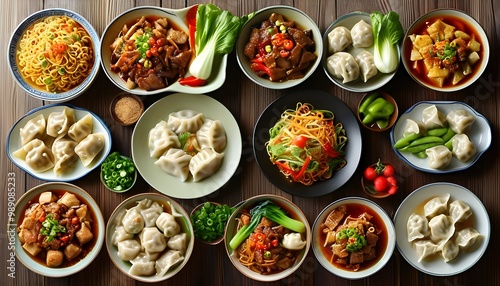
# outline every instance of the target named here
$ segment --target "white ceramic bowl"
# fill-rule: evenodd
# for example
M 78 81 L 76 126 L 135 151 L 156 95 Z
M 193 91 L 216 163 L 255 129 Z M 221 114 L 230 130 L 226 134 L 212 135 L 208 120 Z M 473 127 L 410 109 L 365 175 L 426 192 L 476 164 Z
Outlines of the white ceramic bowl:
M 392 147 L 398 139 L 403 137 L 404 130 L 406 126 L 406 120 L 410 119 L 418 122 L 422 122 L 422 110 L 434 104 L 444 115 L 453 110 L 466 110 L 475 117 L 475 121 L 466 134 L 469 138 L 476 148 L 476 153 L 472 158 L 465 162 L 461 162 L 457 158 L 453 157 L 449 166 L 442 169 L 434 169 L 429 166 L 428 158 L 420 158 L 410 153 L 401 151 L 393 147 L 393 149 L 398 156 L 409 165 L 418 170 L 431 173 L 446 173 L 455 172 L 467 169 L 475 163 L 490 146 L 492 141 L 492 133 L 490 125 L 487 119 L 481 114 L 465 103 L 457 101 L 423 101 L 415 104 L 402 114 L 390 132 L 390 140 Z
M 396 235 L 394 226 L 391 219 L 387 214 L 380 206 L 368 199 L 359 197 L 347 197 L 338 200 L 330 204 L 321 211 L 314 222 L 312 230 L 313 234 L 313 238 L 312 249 L 317 259 L 323 267 L 333 274 L 346 279 L 360 279 L 368 277 L 381 270 L 391 258 L 395 248 L 396 240 Z M 382 235 L 385 237 L 380 236 L 377 243 L 385 242 L 383 253 L 378 253 L 375 264 L 357 271 L 347 270 L 334 265 L 330 262 L 330 258 L 325 254 L 323 244 L 324 240 L 322 231 L 321 226 L 332 211 L 342 205 L 347 205 L 347 211 L 349 214 L 349 205 L 361 205 L 362 209 L 370 214 L 374 214 L 374 220 L 380 221 L 383 226 L 378 227 L 383 230 Z M 377 220 L 376 216 L 380 217 Z
M 16 225 L 10 224 L 11 228 L 17 226 L 21 223 L 22 213 L 26 206 L 32 203 L 31 201 L 40 194 L 44 192 L 54 190 L 59 191 L 63 190 L 74 194 L 90 207 L 93 219 L 97 221 L 98 230 L 94 231 L 94 245 L 89 253 L 80 261 L 71 266 L 62 268 L 52 268 L 41 264 L 33 259 L 23 248 L 16 234 L 15 245 L 15 252 L 17 259 L 33 272 L 48 277 L 65 277 L 79 272 L 89 265 L 99 254 L 103 244 L 105 235 L 105 222 L 99 206 L 89 194 L 81 188 L 73 184 L 60 182 L 43 183 L 35 187 L 26 192 L 17 202 L 15 208 L 15 213 Z
M 336 77 L 329 72 L 327 68 L 327 58 L 333 54 L 329 52 L 329 47 L 328 34 L 337 27 L 343 26 L 350 30 L 357 23 L 362 20 L 371 25 L 370 13 L 356 11 L 344 15 L 336 19 L 326 30 L 323 37 L 323 54 L 322 63 L 323 69 L 329 79 L 338 86 L 346 90 L 354 92 L 369 92 L 380 88 L 389 82 L 395 75 L 398 69 L 390 73 L 385 74 L 378 71 L 377 75 L 369 79 L 365 82 L 362 80 L 361 73 L 359 78 L 351 82 L 343 83 L 343 79 Z M 354 48 L 352 45 L 343 50 L 355 56 L 365 50 L 373 54 L 374 49 L 373 45 L 367 48 Z M 401 61 L 398 54 L 398 67 Z M 399 45 L 398 47 L 398 53 L 401 53 Z
M 45 100 L 55 102 L 61 102 L 68 101 L 77 97 L 84 93 L 90 87 L 98 73 L 99 69 L 100 54 L 99 45 L 100 41 L 99 36 L 89 21 L 80 15 L 72 11 L 60 8 L 52 8 L 35 12 L 20 23 L 14 31 L 10 39 L 7 52 L 9 68 L 12 75 L 20 87 L 33 97 L 41 100 Z M 73 19 L 84 28 L 92 39 L 92 45 L 94 61 L 90 74 L 79 85 L 68 91 L 60 93 L 53 93 L 46 91 L 44 87 L 36 86 L 30 83 L 21 75 L 18 64 L 17 55 L 18 44 L 22 36 L 26 30 L 36 23 L 49 16 L 65 16 Z
M 417 189 L 405 198 L 396 211 L 394 218 L 397 240 L 397 248 L 406 261 L 415 268 L 420 271 L 429 275 L 449 277 L 463 272 L 472 267 L 482 256 L 486 250 L 490 239 L 490 234 L 491 230 L 490 221 L 487 211 L 481 201 L 474 193 L 462 186 L 446 182 L 438 182 L 423 186 Z M 481 234 L 474 244 L 465 252 L 461 250 L 456 258 L 446 263 L 438 253 L 436 257 L 418 262 L 419 257 L 411 243 L 408 242 L 407 223 L 409 216 L 414 213 L 424 214 L 422 208 L 424 203 L 433 198 L 447 193 L 451 195 L 448 204 L 455 200 L 461 200 L 469 205 L 473 213 L 469 220 L 466 224 L 476 229 Z
M 443 92 L 451 92 L 463 89 L 472 84 L 482 75 L 489 61 L 490 53 L 489 41 L 485 32 L 480 23 L 475 20 L 474 18 L 459 10 L 451 9 L 435 9 L 421 16 L 410 26 L 406 32 L 402 47 L 402 58 L 403 64 L 409 75 L 419 84 L 430 89 Z M 417 75 L 413 68 L 414 63 L 410 61 L 410 55 L 412 47 L 412 43 L 409 37 L 410 35 L 414 34 L 425 25 L 431 21 L 435 21 L 437 19 L 442 19 L 445 23 L 452 24 L 455 22 L 466 28 L 469 34 L 474 34 L 476 38 L 481 44 L 481 49 L 482 53 L 480 61 L 473 66 L 473 73 L 464 78 L 456 85 L 448 85 L 441 87 L 432 84 L 422 76 Z
M 252 197 L 238 204 L 237 208 L 230 217 L 226 226 L 224 241 L 225 248 L 230 261 L 242 274 L 254 280 L 267 282 L 280 280 L 286 278 L 299 268 L 304 261 L 309 250 L 312 238 L 310 225 L 307 219 L 299 207 L 289 200 L 281 196 L 266 194 L 268 195 L 260 195 Z M 301 250 L 293 266 L 281 272 L 265 275 L 255 272 L 242 264 L 238 259 L 237 251 L 233 250 L 229 247 L 229 243 L 235 234 L 236 232 L 237 223 L 236 218 L 240 216 L 243 210 L 249 210 L 257 204 L 267 200 L 271 201 L 291 215 L 295 219 L 302 221 L 306 227 L 306 231 L 305 235 L 306 243 L 305 247 Z
M 214 61 L 213 70 L 206 85 L 198 87 L 192 87 L 175 82 L 164 88 L 150 91 L 143 90 L 138 87 L 131 89 L 127 88 L 124 80 L 120 78 L 118 74 L 112 71 L 110 67 L 111 51 L 110 46 L 119 34 L 125 24 L 130 24 L 130 22 L 138 19 L 143 16 L 150 16 L 165 17 L 174 25 L 179 29 L 189 34 L 188 25 L 186 18 L 187 13 L 193 6 L 180 9 L 173 9 L 150 6 L 142 6 L 132 8 L 123 12 L 112 20 L 105 29 L 102 35 L 100 48 L 101 56 L 101 65 L 107 77 L 118 87 L 124 91 L 138 95 L 150 95 L 168 92 L 182 92 L 196 94 L 208 93 L 217 89 L 224 83 L 226 76 L 227 55 L 223 56 L 219 61 Z M 190 75 L 187 71 L 186 77 Z
M 255 12 L 255 13 L 243 26 L 238 37 L 235 48 L 238 64 L 245 75 L 252 81 L 261 86 L 271 89 L 286 89 L 297 85 L 303 82 L 312 75 L 320 63 L 323 52 L 322 46 L 321 33 L 317 25 L 309 16 L 299 9 L 289 6 L 279 5 L 267 7 Z M 245 46 L 249 39 L 252 27 L 256 26 L 260 26 L 261 22 L 268 19 L 272 13 L 277 13 L 283 15 L 286 20 L 294 21 L 298 27 L 305 30 L 310 29 L 312 32 L 312 36 L 315 43 L 315 54 L 317 58 L 313 65 L 307 68 L 307 70 L 303 78 L 278 82 L 273 82 L 268 79 L 260 77 L 251 69 L 250 60 L 243 52 Z
M 81 108 L 66 104 L 52 104 L 33 109 L 14 124 L 8 133 L 6 148 L 9 159 L 17 166 L 32 176 L 38 179 L 48 181 L 62 181 L 67 182 L 76 180 L 84 176 L 100 165 L 110 152 L 112 144 L 112 139 L 110 131 L 104 121 L 91 111 Z M 92 116 L 93 124 L 93 129 L 92 133 L 100 133 L 104 134 L 104 147 L 96 156 L 92 162 L 88 166 L 84 166 L 79 157 L 71 168 L 66 172 L 60 175 L 55 174 L 53 169 L 43 172 L 38 172 L 34 170 L 23 160 L 12 154 L 22 148 L 21 141 L 20 129 L 24 127 L 28 121 L 43 113 L 46 121 L 52 112 L 61 112 L 65 107 L 75 109 L 75 117 L 77 121 L 89 114 Z
M 138 281 L 153 283 L 163 281 L 172 277 L 180 271 L 187 263 L 192 253 L 194 246 L 194 232 L 189 215 L 179 203 L 164 195 L 156 193 L 143 193 L 129 197 L 117 206 L 109 218 L 106 227 L 105 241 L 107 250 L 110 257 L 115 266 L 126 275 Z M 122 260 L 118 255 L 118 248 L 113 243 L 113 236 L 116 226 L 120 225 L 123 217 L 126 210 L 136 206 L 138 202 L 147 199 L 152 202 L 156 202 L 162 206 L 164 210 L 172 214 L 181 228 L 181 232 L 187 233 L 187 242 L 183 260 L 170 268 L 162 277 L 154 274 L 150 276 L 141 276 L 128 273 L 132 265 L 129 261 Z M 163 253 L 170 248 L 167 246 Z M 138 233 L 134 236 L 138 237 Z

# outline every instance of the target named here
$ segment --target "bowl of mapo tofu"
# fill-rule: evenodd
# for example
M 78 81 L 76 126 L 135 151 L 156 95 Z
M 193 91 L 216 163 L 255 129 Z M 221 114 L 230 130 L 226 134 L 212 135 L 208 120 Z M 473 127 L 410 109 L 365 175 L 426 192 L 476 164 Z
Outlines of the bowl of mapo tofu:
M 89 194 L 79 187 L 69 183 L 50 182 L 36 186 L 24 194 L 16 203 L 14 216 L 12 222 L 9 226 L 9 230 L 15 232 L 15 253 L 18 260 L 32 271 L 47 277 L 63 277 L 71 275 L 80 271 L 90 264 L 98 255 L 102 247 L 104 239 L 104 220 L 98 205 Z
M 423 86 L 437 91 L 450 92 L 463 89 L 475 82 L 485 70 L 488 63 L 490 51 L 487 35 L 479 23 L 472 17 L 459 10 L 449 9 L 436 9 L 425 14 L 416 20 L 407 30 L 402 47 L 402 61 L 407 71 L 413 79 Z

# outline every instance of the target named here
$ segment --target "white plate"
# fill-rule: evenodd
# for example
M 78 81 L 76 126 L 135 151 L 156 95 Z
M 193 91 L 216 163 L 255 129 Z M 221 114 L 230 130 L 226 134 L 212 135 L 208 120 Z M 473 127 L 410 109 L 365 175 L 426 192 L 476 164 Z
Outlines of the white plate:
M 472 158 L 465 162 L 461 162 L 457 158 L 453 157 L 449 166 L 444 169 L 434 169 L 429 167 L 428 158 L 418 158 L 410 153 L 400 151 L 393 147 L 396 154 L 404 161 L 416 169 L 422 171 L 432 173 L 447 173 L 459 171 L 466 169 L 473 165 L 490 146 L 492 138 L 492 134 L 489 122 L 484 116 L 465 103 L 457 101 L 423 101 L 414 105 L 402 114 L 394 126 L 390 133 L 391 146 L 393 146 L 396 141 L 403 136 L 404 129 L 406 125 L 406 119 L 411 119 L 417 122 L 422 122 L 422 110 L 434 104 L 444 115 L 453 110 L 464 109 L 470 112 L 476 119 L 467 134 L 469 138 L 474 144 L 476 148 L 476 153 Z
M 112 140 L 110 132 L 103 120 L 92 112 L 88 110 L 70 105 L 66 104 L 53 104 L 33 109 L 14 124 L 9 133 L 7 140 L 7 153 L 11 161 L 20 168 L 35 178 L 47 181 L 62 182 L 69 182 L 80 178 L 84 176 L 100 165 L 105 159 L 111 150 Z M 51 112 L 58 112 L 62 111 L 64 107 L 75 109 L 75 117 L 77 121 L 90 113 L 93 118 L 93 129 L 92 133 L 104 133 L 105 144 L 103 149 L 94 159 L 90 165 L 84 166 L 79 158 L 72 169 L 61 175 L 56 175 L 52 169 L 44 172 L 37 172 L 33 170 L 27 165 L 25 161 L 13 155 L 13 153 L 21 148 L 20 129 L 24 127 L 28 121 L 37 116 L 44 114 L 46 121 Z
M 186 199 L 197 198 L 208 195 L 217 190 L 229 181 L 239 164 L 242 151 L 242 141 L 239 126 L 231 113 L 226 107 L 216 100 L 206 95 L 177 93 L 165 97 L 152 104 L 143 114 L 136 124 L 132 135 L 131 146 L 133 160 L 138 170 L 144 179 L 155 189 L 171 197 Z M 184 109 L 190 109 L 203 113 L 206 118 L 214 120 L 220 120 L 226 132 L 227 142 L 221 167 L 215 174 L 198 182 L 192 182 L 192 178 L 185 182 L 180 181 L 179 179 L 166 173 L 159 167 L 154 164 L 156 159 L 149 156 L 148 137 L 149 131 L 161 120 L 168 121 L 168 117 L 170 113 L 179 111 Z
M 462 186 L 450 183 L 440 182 L 426 185 L 419 188 L 411 193 L 401 204 L 395 214 L 394 220 L 395 224 L 397 241 L 397 247 L 406 261 L 418 270 L 430 275 L 441 276 L 450 276 L 458 274 L 465 271 L 474 265 L 482 256 L 487 248 L 490 237 L 490 221 L 487 211 L 479 199 L 469 190 Z M 441 257 L 436 257 L 431 260 L 426 260 L 418 262 L 419 257 L 408 240 L 407 231 L 407 221 L 409 217 L 418 207 L 422 207 L 424 202 L 435 197 L 447 193 L 451 195 L 449 202 L 459 199 L 467 203 L 471 208 L 473 215 L 468 219 L 472 219 L 472 226 L 482 235 L 466 253 L 461 250 L 456 258 L 447 263 Z

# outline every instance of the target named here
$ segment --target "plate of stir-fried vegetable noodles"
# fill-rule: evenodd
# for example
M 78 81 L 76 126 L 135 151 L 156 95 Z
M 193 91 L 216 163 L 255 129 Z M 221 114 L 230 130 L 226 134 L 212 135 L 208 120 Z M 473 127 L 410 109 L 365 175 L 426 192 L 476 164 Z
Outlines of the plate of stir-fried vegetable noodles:
M 326 92 L 315 90 L 303 90 L 290 93 L 285 95 L 269 105 L 259 118 L 254 130 L 253 145 L 255 157 L 264 174 L 274 185 L 291 194 L 306 197 L 320 196 L 331 192 L 339 188 L 348 181 L 357 168 L 361 155 L 361 135 L 359 126 L 353 113 L 339 98 Z

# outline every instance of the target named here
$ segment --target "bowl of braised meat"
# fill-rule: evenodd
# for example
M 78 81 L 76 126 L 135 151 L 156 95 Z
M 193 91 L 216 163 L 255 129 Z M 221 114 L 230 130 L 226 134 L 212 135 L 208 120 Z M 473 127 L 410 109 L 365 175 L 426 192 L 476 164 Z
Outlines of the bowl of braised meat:
M 323 53 L 321 32 L 315 23 L 308 15 L 296 8 L 287 6 L 271 6 L 255 12 L 254 16 L 248 20 L 242 28 L 236 44 L 237 59 L 241 69 L 250 80 L 264 87 L 274 89 L 283 89 L 295 86 L 306 80 L 312 74 L 319 64 Z
M 15 218 L 17 223 L 15 227 L 15 253 L 18 260 L 25 266 L 37 274 L 49 277 L 63 277 L 71 275 L 80 271 L 89 265 L 98 255 L 104 242 L 105 224 L 100 208 L 90 195 L 78 186 L 68 183 L 58 182 L 40 184 L 26 192 L 17 202 L 15 208 Z
M 190 78 L 189 67 L 195 57 L 194 46 L 194 39 L 190 38 L 189 26 L 187 16 L 195 11 L 197 5 L 180 9 L 172 9 L 149 6 L 136 7 L 125 11 L 112 20 L 105 29 L 101 38 L 101 65 L 108 78 L 118 87 L 127 92 L 138 95 L 149 95 L 167 92 L 182 92 L 196 94 L 208 93 L 220 87 L 225 81 L 226 74 L 227 54 L 214 62 L 212 73 L 204 85 L 197 86 L 182 84 L 182 79 Z
M 314 254 L 322 266 L 333 274 L 346 279 L 359 279 L 368 277 L 383 268 L 392 256 L 395 248 L 395 229 L 391 219 L 382 208 L 370 200 L 359 197 L 348 197 L 333 202 L 322 210 L 314 222 L 312 229 L 313 241 L 312 246 Z

